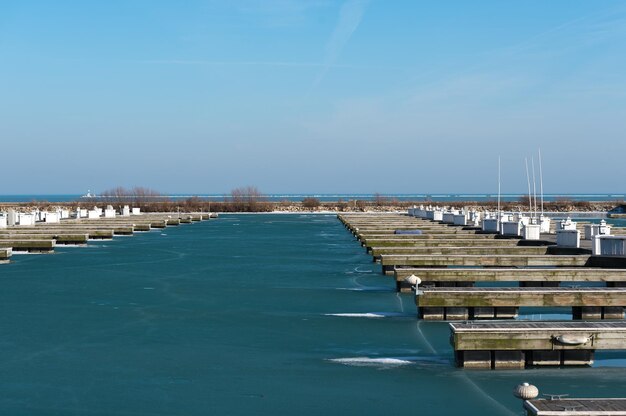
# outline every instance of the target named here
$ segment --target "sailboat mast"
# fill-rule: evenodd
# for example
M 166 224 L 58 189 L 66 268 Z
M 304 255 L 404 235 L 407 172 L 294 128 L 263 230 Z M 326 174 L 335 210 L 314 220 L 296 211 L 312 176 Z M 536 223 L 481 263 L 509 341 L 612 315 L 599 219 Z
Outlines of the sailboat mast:
M 529 203 L 529 207 L 531 216 L 532 218 L 532 197 L 530 183 L 530 178 L 528 166 L 528 161 L 526 157 L 525 159 L 525 164 L 527 176 L 528 191 Z
M 533 182 L 533 193 L 534 205 L 533 205 L 535 216 L 536 218 L 537 212 L 537 202 L 536 183 L 535 170 L 534 161 L 534 157 L 535 156 L 531 157 L 532 176 Z
M 498 189 L 497 210 L 497 229 L 500 230 L 500 216 L 501 218 L 500 209 L 501 189 L 501 159 L 499 155 L 498 160 Z
M 544 197 L 543 186 L 542 165 L 541 150 L 539 147 L 539 165 L 540 185 L 541 205 L 541 214 L 543 217 L 544 211 Z

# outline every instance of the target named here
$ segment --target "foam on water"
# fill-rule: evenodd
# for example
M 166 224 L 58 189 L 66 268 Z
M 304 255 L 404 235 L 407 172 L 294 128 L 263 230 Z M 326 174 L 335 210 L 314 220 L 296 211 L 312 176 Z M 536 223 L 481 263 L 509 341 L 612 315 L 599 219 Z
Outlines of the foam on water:
M 326 360 L 328 361 L 349 366 L 366 367 L 395 368 L 408 365 L 419 366 L 426 366 L 441 365 L 450 366 L 450 360 L 434 355 L 436 356 L 407 356 L 379 357 L 369 357 L 365 356 L 349 357 L 336 358 Z
M 391 292 L 396 293 L 395 289 L 391 289 L 387 287 L 359 287 L 355 288 L 336 288 L 336 290 L 354 291 L 359 292 Z
M 348 317 L 355 317 L 374 318 L 384 318 L 385 316 L 384 314 L 376 313 L 331 313 L 329 314 L 325 314 L 325 316 Z
M 323 315 L 328 316 L 342 317 L 359 318 L 377 318 L 375 319 L 384 318 L 395 318 L 399 317 L 404 318 L 410 317 L 411 318 L 415 318 L 415 315 L 411 314 L 406 314 L 402 312 L 366 312 L 364 313 L 328 313 Z
M 345 365 L 352 366 L 396 367 L 399 366 L 409 365 L 413 363 L 412 361 L 389 357 L 374 358 L 368 357 L 349 357 L 343 358 L 328 359 L 328 361 Z

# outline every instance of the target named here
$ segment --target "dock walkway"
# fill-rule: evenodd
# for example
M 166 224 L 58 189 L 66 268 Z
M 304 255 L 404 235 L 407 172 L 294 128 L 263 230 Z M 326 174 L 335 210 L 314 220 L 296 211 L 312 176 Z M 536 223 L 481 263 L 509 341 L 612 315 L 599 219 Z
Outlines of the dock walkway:
M 467 368 L 522 368 L 526 366 L 573 365 L 592 365 L 595 350 L 626 350 L 626 322 L 584 322 L 562 321 L 555 322 L 514 321 L 510 322 L 478 322 L 450 323 L 451 335 L 451 343 L 455 351 L 456 366 Z
M 573 319 L 582 320 L 607 319 L 624 319 L 624 307 L 626 303 L 626 288 L 597 288 L 593 287 L 579 288 L 568 287 L 560 288 L 539 287 L 535 288 L 501 288 L 489 287 L 479 288 L 475 287 L 457 288 L 434 288 L 427 287 L 419 289 L 416 298 L 419 314 L 423 319 L 432 320 L 501 319 L 516 318 L 520 307 L 565 307 L 572 308 Z

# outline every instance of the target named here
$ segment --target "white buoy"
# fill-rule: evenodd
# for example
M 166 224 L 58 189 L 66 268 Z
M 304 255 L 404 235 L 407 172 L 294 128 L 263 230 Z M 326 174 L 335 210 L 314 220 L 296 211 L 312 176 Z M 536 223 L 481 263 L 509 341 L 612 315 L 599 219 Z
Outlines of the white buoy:
M 420 284 L 421 283 L 421 279 L 415 275 L 413 274 L 409 275 L 403 280 L 413 286 L 416 286 Z
M 514 387 L 513 394 L 514 396 L 522 400 L 530 400 L 535 398 L 540 394 L 537 387 L 526 382 Z

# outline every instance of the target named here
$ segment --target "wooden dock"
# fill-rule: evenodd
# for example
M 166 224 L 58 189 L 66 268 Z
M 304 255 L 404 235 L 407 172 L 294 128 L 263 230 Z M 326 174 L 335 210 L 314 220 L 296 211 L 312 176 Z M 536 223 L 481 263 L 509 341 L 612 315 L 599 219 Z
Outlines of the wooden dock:
M 34 252 L 49 252 L 53 251 L 56 244 L 54 239 L 0 239 L 0 245 L 6 247 L 10 247 L 15 252 L 19 251 Z
M 624 307 L 626 303 L 626 288 L 594 288 L 590 287 L 580 288 L 551 288 L 547 287 L 531 288 L 506 288 L 484 287 L 448 288 L 424 287 L 419 290 L 416 296 L 416 302 L 420 318 L 428 320 L 504 319 L 517 318 L 519 307 L 565 307 L 572 308 L 573 319 L 582 320 L 609 319 L 624 319 Z
M 605 282 L 608 287 L 626 287 L 626 269 L 613 269 L 584 267 L 521 268 L 500 268 L 496 267 L 474 268 L 408 268 L 394 268 L 394 275 L 398 289 L 405 292 L 411 291 L 410 286 L 404 281 L 407 277 L 414 275 L 420 278 L 423 285 L 431 285 L 449 287 L 461 286 L 465 287 L 470 286 L 477 282 L 510 282 L 526 287 L 548 286 L 552 287 L 557 286 L 562 282 Z
M 8 262 L 10 258 L 12 255 L 12 248 L 8 247 L 0 247 L 0 264 Z
M 626 348 L 626 322 L 574 322 L 570 321 L 550 322 L 514 321 L 510 322 L 492 322 L 450 323 L 451 335 L 451 343 L 454 348 L 456 366 L 467 368 L 522 368 L 529 366 L 592 365 L 595 350 L 622 350 Z
M 461 234 L 439 233 L 435 230 L 432 232 L 415 235 L 401 234 L 357 233 L 356 238 L 364 245 L 369 245 L 369 239 L 397 239 L 409 241 L 420 240 L 439 240 L 443 239 L 448 240 L 492 240 L 499 239 L 496 234 Z
M 626 398 L 554 398 L 552 399 L 534 399 L 524 401 L 523 406 L 529 416 L 626 416 Z
M 168 226 L 176 226 L 182 223 L 190 224 L 216 217 L 205 213 L 158 213 L 156 214 L 143 214 L 139 216 L 89 219 L 85 218 L 77 219 L 64 219 L 57 223 L 37 223 L 32 226 L 11 226 L 0 230 L 0 259 L 0 263 L 7 263 L 13 251 L 42 252 L 52 252 L 57 244 L 87 244 L 90 239 L 110 239 L 122 235 L 130 236 L 137 232 L 148 232 L 154 229 L 162 229 Z
M 548 254 L 548 249 L 544 246 L 479 246 L 473 246 L 461 247 L 453 246 L 436 246 L 414 247 L 371 247 L 370 252 L 374 257 L 378 257 L 382 255 L 484 255 L 503 255 L 507 254 L 526 255 L 544 255 Z
M 89 235 L 85 233 L 79 234 L 70 234 L 48 233 L 26 233 L 13 232 L 5 233 L 0 230 L 0 245 L 6 240 L 19 239 L 31 239 L 54 240 L 56 244 L 86 244 L 89 238 Z
M 414 295 L 419 317 L 430 320 L 476 320 L 472 323 L 454 322 L 450 324 L 457 366 L 469 368 L 523 368 L 527 366 L 562 365 L 590 365 L 596 349 L 626 349 L 626 325 L 624 321 L 626 302 L 626 259 L 608 259 L 590 255 L 588 248 L 572 249 L 555 246 L 554 236 L 542 235 L 540 240 L 525 241 L 516 236 L 508 237 L 467 227 L 451 225 L 397 214 L 378 215 L 340 215 L 339 219 L 375 259 L 379 259 L 384 274 L 393 274 L 398 291 L 416 290 L 408 284 L 417 277 L 419 283 Z M 558 322 L 524 322 L 510 320 L 517 317 L 520 307 L 570 308 L 574 320 Z M 604 287 L 561 287 L 561 282 L 605 282 Z M 474 287 L 481 282 L 509 282 L 511 287 Z M 403 230 L 419 230 L 420 234 L 396 233 Z
M 390 238 L 368 238 L 363 240 L 361 244 L 369 250 L 373 247 L 387 247 L 391 248 L 396 247 L 437 247 L 442 246 L 446 247 L 450 246 L 459 247 L 472 247 L 476 246 L 483 247 L 514 247 L 518 246 L 520 240 L 516 239 L 501 239 L 473 238 L 463 239 L 459 238 L 453 239 L 446 238 L 436 239 L 429 239 L 421 238 L 417 239 L 397 238 L 394 237 Z
M 516 254 L 494 255 L 413 255 L 390 254 L 392 255 L 381 255 L 380 260 L 384 274 L 393 275 L 396 267 L 404 266 L 407 267 L 419 267 L 468 266 L 490 267 L 494 266 L 521 267 L 581 267 L 586 265 L 590 255 L 524 255 Z

